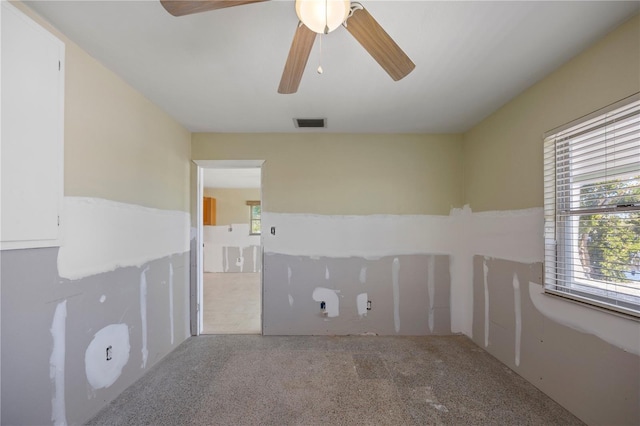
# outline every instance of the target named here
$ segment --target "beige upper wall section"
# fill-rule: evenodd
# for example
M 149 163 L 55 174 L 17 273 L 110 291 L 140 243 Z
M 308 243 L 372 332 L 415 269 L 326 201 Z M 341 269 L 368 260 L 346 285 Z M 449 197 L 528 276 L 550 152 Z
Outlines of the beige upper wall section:
M 463 151 L 464 167 L 464 201 L 475 211 L 518 209 L 543 206 L 543 148 L 542 135 L 546 132 L 628 96 L 640 90 L 640 17 L 636 16 L 514 99 L 464 135 Z
M 17 7 L 64 42 L 66 46 L 65 93 L 65 195 L 95 197 L 157 208 L 190 211 L 189 167 L 190 153 L 190 133 L 168 115 L 93 58 L 22 3 L 11 2 Z
M 273 212 L 354 215 L 369 214 L 449 214 L 451 207 L 461 206 L 462 197 L 461 135 L 368 135 L 311 133 L 307 134 L 223 134 L 197 133 L 192 135 L 192 157 L 196 160 L 266 160 L 263 169 L 263 210 Z
M 250 207 L 245 203 L 248 201 L 260 201 L 260 188 L 204 188 L 204 195 L 207 197 L 212 197 L 216 199 L 216 225 L 225 225 L 245 223 L 249 225 L 250 219 Z

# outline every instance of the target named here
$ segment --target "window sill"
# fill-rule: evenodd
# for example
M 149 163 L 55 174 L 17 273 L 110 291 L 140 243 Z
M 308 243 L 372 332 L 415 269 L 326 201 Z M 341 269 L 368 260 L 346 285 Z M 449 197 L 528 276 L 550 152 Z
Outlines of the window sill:
M 640 323 L 640 312 L 634 311 L 628 309 L 617 307 L 603 303 L 601 304 L 596 301 L 580 297 L 574 294 L 567 293 L 562 291 L 555 291 L 544 287 L 543 294 L 546 296 L 566 301 L 589 309 L 593 309 L 604 313 Z

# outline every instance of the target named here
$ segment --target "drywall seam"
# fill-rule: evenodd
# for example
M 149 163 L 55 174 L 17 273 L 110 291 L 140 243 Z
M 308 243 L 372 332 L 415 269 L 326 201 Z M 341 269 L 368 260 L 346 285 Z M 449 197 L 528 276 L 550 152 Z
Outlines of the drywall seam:
M 490 324 L 489 317 L 489 303 L 488 278 L 488 274 L 487 257 L 483 261 L 483 273 L 484 281 L 483 279 L 484 287 L 484 343 L 485 347 L 488 347 L 489 343 Z
M 521 303 L 520 289 L 520 285 L 519 280 L 515 272 L 513 278 L 514 300 L 515 322 L 515 365 L 519 367 L 520 363 L 521 337 L 522 326 Z
M 574 303 L 568 302 L 552 296 L 545 295 L 543 286 L 529 281 L 529 295 L 536 309 L 543 315 L 551 320 L 583 333 L 594 335 L 605 341 L 630 353 L 640 355 L 640 322 L 624 319 L 611 314 Z
M 253 272 L 256 273 L 257 271 L 256 263 L 257 261 L 257 251 L 258 247 L 257 246 L 253 246 Z
M 120 267 L 133 266 L 139 267 L 150 261 L 189 251 L 190 216 L 187 212 L 156 209 L 102 199 L 85 197 L 64 197 L 62 229 L 62 243 L 57 258 L 59 275 L 64 278 L 75 280 L 92 275 L 115 270 Z
M 399 277 L 400 263 L 398 258 L 394 258 L 392 265 L 392 277 L 393 295 L 394 317 L 394 328 L 396 333 L 399 333 L 400 329 L 400 313 L 399 308 L 400 304 Z
M 147 285 L 146 274 L 149 269 L 149 266 L 142 271 L 140 281 L 140 305 L 142 344 L 141 352 L 142 354 L 142 361 L 141 368 L 146 368 L 148 357 L 148 353 L 147 341 L 148 337 L 147 332 Z
M 51 419 L 55 426 L 59 426 L 66 425 L 65 382 L 66 323 L 67 309 L 67 301 L 65 300 L 57 304 L 50 331 L 53 339 L 53 346 L 50 358 L 50 377 L 53 385 L 52 408 L 52 414 Z
M 169 310 L 170 332 L 170 340 L 172 347 L 174 343 L 174 275 L 173 264 L 169 262 Z
M 435 289 L 435 256 L 431 255 L 428 257 L 427 272 L 427 283 L 429 302 L 428 323 L 429 329 L 433 334 L 434 324 L 434 311 Z

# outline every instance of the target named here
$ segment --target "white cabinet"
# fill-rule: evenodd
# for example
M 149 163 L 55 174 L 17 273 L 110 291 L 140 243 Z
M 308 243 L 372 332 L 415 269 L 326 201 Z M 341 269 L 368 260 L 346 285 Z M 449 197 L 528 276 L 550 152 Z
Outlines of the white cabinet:
M 64 43 L 36 23 L 8 2 L 2 1 L 1 7 L 1 111 L 0 170 L 1 174 L 0 229 L 1 249 L 59 246 L 60 226 L 63 196 L 64 84 Z

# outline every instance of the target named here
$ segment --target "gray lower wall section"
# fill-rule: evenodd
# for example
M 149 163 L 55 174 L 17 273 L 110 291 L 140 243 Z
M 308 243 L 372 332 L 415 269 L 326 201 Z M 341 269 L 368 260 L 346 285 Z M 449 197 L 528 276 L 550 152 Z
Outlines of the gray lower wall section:
M 128 267 L 74 281 L 60 278 L 57 273 L 57 248 L 2 251 L 0 255 L 2 292 L 1 307 L 2 424 L 21 424 L 38 425 L 51 424 L 53 399 L 63 409 L 68 424 L 80 424 L 86 421 L 137 379 L 149 368 L 188 337 L 189 281 L 189 254 L 185 253 L 153 261 L 140 268 Z M 85 365 L 85 354 L 96 333 L 112 324 L 127 324 L 130 348 L 128 360 L 114 383 L 104 388 L 94 389 L 88 382 Z M 51 330 L 57 306 L 66 300 L 66 316 L 63 320 L 64 328 L 64 371 L 54 379 L 50 369 L 54 340 Z M 98 363 L 103 363 L 105 370 L 113 366 L 101 358 L 107 354 L 100 351 Z M 146 281 L 146 299 L 142 281 L 143 273 Z M 115 340 L 113 351 L 122 349 Z M 56 393 L 56 386 L 64 391 Z M 147 352 L 145 363 L 145 344 Z
M 225 246 L 221 247 L 222 251 L 223 267 L 223 272 L 228 273 L 243 273 L 260 272 L 262 267 L 262 247 L 254 245 L 246 247 Z
M 449 255 L 411 255 L 391 256 L 373 260 L 355 257 L 347 258 L 311 257 L 266 253 L 264 259 L 263 331 L 265 335 L 342 335 L 372 333 L 383 335 L 451 334 Z M 331 317 L 321 312 L 320 301 L 329 290 L 335 294 L 339 303 L 339 315 Z M 371 301 L 371 310 L 362 315 L 358 312 L 357 295 L 367 293 L 367 300 Z M 320 288 L 315 297 L 313 292 Z
M 474 256 L 474 267 L 473 340 L 479 345 L 587 423 L 596 425 L 640 425 L 640 357 L 612 345 L 593 335 L 584 333 L 553 321 L 539 312 L 531 300 L 528 288 L 530 282 L 542 286 L 543 267 L 541 263 L 528 264 Z M 517 302 L 520 306 L 521 329 L 519 343 L 516 330 Z M 514 276 L 518 279 L 520 290 L 518 299 L 514 288 Z M 485 309 L 487 300 L 489 305 L 487 323 Z M 486 294 L 485 289 L 485 267 L 486 271 Z

